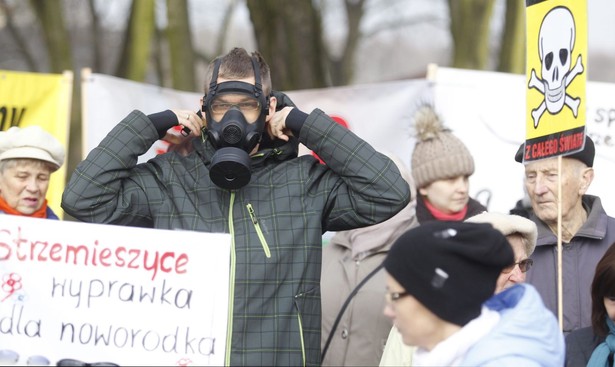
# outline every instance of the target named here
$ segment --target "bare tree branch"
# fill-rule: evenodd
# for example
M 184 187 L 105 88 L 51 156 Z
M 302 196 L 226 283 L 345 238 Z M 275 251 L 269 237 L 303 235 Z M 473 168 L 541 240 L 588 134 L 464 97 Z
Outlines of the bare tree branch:
M 25 37 L 22 36 L 17 27 L 14 23 L 13 18 L 13 8 L 4 0 L 0 0 L 0 7 L 6 15 L 6 25 L 9 32 L 14 40 L 17 47 L 25 59 L 28 70 L 33 71 L 40 71 L 36 64 L 33 56 L 28 50 L 26 46 L 28 43 Z

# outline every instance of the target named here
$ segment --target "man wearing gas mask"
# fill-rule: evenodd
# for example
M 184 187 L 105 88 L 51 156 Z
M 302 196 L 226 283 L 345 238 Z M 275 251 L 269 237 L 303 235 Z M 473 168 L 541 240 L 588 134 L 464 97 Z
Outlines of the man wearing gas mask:
M 76 168 L 64 192 L 62 206 L 67 213 L 82 221 L 145 227 L 231 233 L 234 239 L 232 248 L 230 310 L 225 365 L 320 365 L 320 284 L 322 237 L 323 232 L 346 230 L 375 224 L 390 218 L 407 205 L 410 199 L 409 187 L 392 161 L 318 109 L 307 114 L 294 107 L 288 97 L 272 90 L 269 67 L 257 51 L 250 54 L 239 47 L 212 61 L 209 67 L 205 93 L 197 113 L 190 110 L 168 110 L 148 116 L 136 110 L 123 119 Z M 145 163 L 137 164 L 138 157 L 147 151 L 156 140 L 166 138 L 180 144 L 182 139 L 192 139 L 191 150 L 184 154 L 174 151 L 159 155 Z M 314 151 L 326 164 L 322 164 L 312 155 L 297 156 L 299 141 Z M 172 136 L 168 131 L 179 123 L 187 136 Z

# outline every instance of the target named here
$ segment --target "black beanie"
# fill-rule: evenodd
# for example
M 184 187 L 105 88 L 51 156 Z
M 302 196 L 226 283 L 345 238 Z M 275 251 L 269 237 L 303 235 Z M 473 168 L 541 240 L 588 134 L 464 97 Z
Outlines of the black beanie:
M 506 238 L 489 223 L 434 221 L 425 223 L 406 232 L 395 241 L 384 262 L 384 267 L 393 278 L 404 287 L 406 291 L 437 316 L 443 320 L 462 326 L 480 315 L 482 304 L 494 294 L 497 279 L 503 268 L 514 263 L 514 253 Z
M 579 160 L 587 165 L 587 167 L 593 167 L 593 165 L 595 154 L 595 147 L 592 139 L 587 135 L 585 137 L 585 142 L 583 150 L 570 154 L 561 156 L 564 158 L 570 158 Z M 521 163 L 523 162 L 523 156 L 525 147 L 525 143 L 522 143 L 519 147 L 515 155 L 515 161 Z

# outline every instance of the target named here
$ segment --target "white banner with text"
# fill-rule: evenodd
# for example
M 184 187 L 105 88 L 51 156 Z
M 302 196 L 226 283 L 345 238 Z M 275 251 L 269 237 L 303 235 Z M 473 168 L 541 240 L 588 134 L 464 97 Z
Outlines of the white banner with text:
M 162 230 L 37 219 L 0 214 L 0 328 L 1 364 L 100 365 L 182 365 L 222 365 L 224 361 L 228 306 L 228 280 L 231 238 L 229 234 L 211 234 L 198 232 Z
M 437 67 L 433 78 L 397 81 L 319 89 L 289 91 L 285 92 L 303 112 L 309 113 L 315 108 L 319 108 L 350 129 L 380 151 L 396 155 L 409 166 L 414 143 L 413 114 L 421 103 L 434 103 L 446 126 L 467 145 L 475 160 L 476 170 L 470 181 L 470 194 L 485 205 L 490 211 L 507 212 L 524 196 L 523 181 L 523 166 L 514 160 L 515 152 L 525 137 L 525 76 L 505 73 Z M 199 108 L 200 93 L 180 92 L 99 74 L 93 74 L 83 85 L 87 90 L 85 103 L 90 106 L 84 120 L 89 127 L 83 130 L 88 132 L 83 151 L 85 155 L 98 144 L 110 129 L 134 109 L 139 109 L 148 114 L 171 108 Z M 594 140 L 596 147 L 595 170 L 597 174 L 587 193 L 600 196 L 607 213 L 615 214 L 615 198 L 605 194 L 610 190 L 609 183 L 615 179 L 615 84 L 587 82 L 587 134 Z M 150 158 L 155 154 L 166 151 L 165 143 L 159 141 L 140 161 Z M 310 151 L 302 146 L 301 155 Z

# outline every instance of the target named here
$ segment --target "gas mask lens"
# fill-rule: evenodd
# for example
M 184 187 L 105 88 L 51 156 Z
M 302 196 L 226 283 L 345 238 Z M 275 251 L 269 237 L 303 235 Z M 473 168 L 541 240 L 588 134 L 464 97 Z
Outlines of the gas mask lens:
M 261 110 L 261 106 L 259 101 L 253 97 L 242 94 L 222 94 L 213 98 L 209 105 L 209 107 L 212 119 L 216 122 L 220 122 L 225 114 L 232 109 L 237 109 L 242 113 L 247 123 L 254 123 L 259 118 Z

